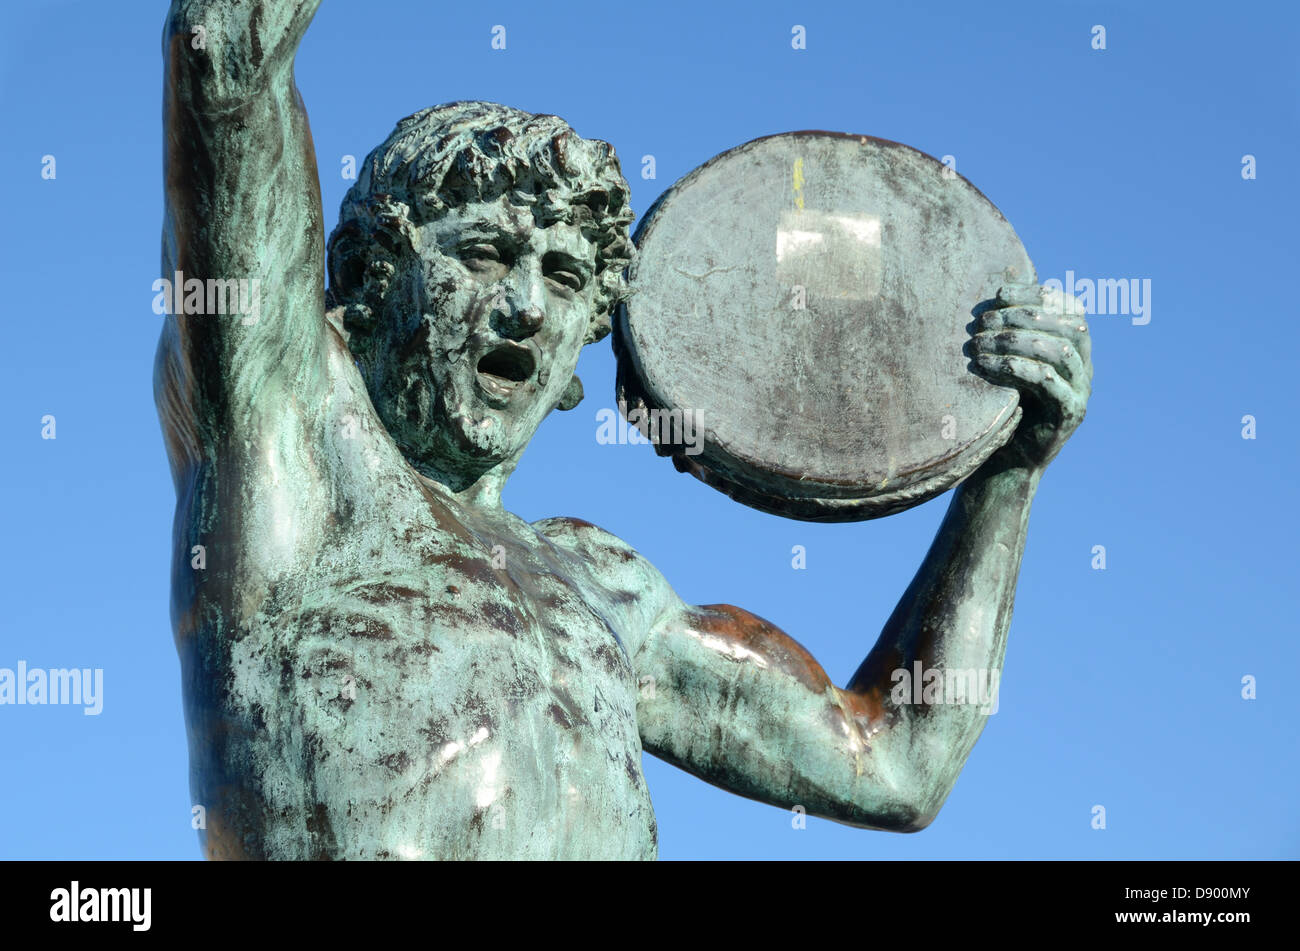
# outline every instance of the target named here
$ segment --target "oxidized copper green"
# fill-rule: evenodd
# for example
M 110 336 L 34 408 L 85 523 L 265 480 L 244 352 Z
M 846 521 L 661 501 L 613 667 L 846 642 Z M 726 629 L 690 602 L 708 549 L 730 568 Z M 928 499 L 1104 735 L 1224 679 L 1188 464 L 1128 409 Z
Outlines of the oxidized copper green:
M 202 850 L 212 858 L 654 858 L 656 822 L 640 764 L 643 749 L 741 795 L 863 827 L 914 832 L 934 819 L 986 721 L 980 705 L 914 702 L 895 691 L 899 668 L 1000 669 L 1030 504 L 1043 469 L 1082 419 L 1091 373 L 1085 322 L 1066 301 L 1010 285 L 994 301 L 973 301 L 972 370 L 1020 393 L 1024 416 L 1013 438 L 957 489 L 945 521 L 919 572 L 854 678 L 838 689 L 810 655 L 780 630 L 738 607 L 685 605 L 655 568 L 626 543 L 577 518 L 526 522 L 503 509 L 499 492 L 544 416 L 582 398 L 574 372 L 581 347 L 606 335 L 630 259 L 628 189 L 609 145 L 580 138 L 561 120 L 486 103 L 453 103 L 410 116 L 365 160 L 328 244 L 329 293 L 319 266 L 327 251 L 312 138 L 293 78 L 294 54 L 318 3 L 176 0 L 164 29 L 166 213 L 161 272 L 187 290 L 163 327 L 155 370 L 156 397 L 177 492 L 172 570 L 172 614 L 183 679 L 194 803 L 203 807 Z M 214 307 L 213 284 L 257 287 L 253 310 Z

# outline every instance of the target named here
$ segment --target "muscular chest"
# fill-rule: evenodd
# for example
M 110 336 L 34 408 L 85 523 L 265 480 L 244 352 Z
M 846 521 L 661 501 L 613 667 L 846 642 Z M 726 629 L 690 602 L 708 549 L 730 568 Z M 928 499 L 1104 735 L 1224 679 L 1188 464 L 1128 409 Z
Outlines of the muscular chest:
M 653 817 L 641 770 L 634 673 L 623 644 L 599 605 L 591 604 L 572 578 L 500 552 L 444 545 L 434 554 L 376 578 L 344 572 L 306 589 L 298 605 L 269 620 L 269 629 L 245 657 L 232 656 L 236 688 L 230 696 L 266 725 L 266 760 L 297 813 L 327 813 L 326 850 L 360 855 L 519 856 L 638 854 L 654 849 Z
M 469 698 L 490 696 L 505 716 L 515 715 L 539 697 L 560 708 L 552 719 L 575 719 L 559 715 L 567 708 L 606 716 L 634 699 L 636 678 L 615 615 L 563 567 L 495 546 L 483 552 L 478 546 L 444 544 L 437 552 L 409 559 L 400 571 L 388 560 L 382 573 L 340 573 L 306 593 L 298 606 L 279 617 L 274 625 L 281 648 L 295 653 L 324 651 L 334 663 L 355 659 L 373 674 L 370 683 L 419 687 L 426 695 Z M 352 683 L 361 683 L 358 669 Z

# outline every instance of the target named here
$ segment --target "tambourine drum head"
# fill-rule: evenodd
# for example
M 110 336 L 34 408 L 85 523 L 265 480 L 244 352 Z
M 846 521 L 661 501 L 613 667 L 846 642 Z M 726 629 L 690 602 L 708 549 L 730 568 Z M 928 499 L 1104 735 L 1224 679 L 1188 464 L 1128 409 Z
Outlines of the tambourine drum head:
M 633 293 L 614 317 L 619 400 L 628 415 L 679 467 L 754 508 L 794 518 L 821 521 L 858 520 L 886 515 L 930 499 L 963 479 L 1009 438 L 1020 417 L 1016 390 L 990 384 L 972 372 L 963 350 L 974 314 L 1006 283 L 1037 283 L 1033 266 L 1009 222 L 978 190 L 938 161 L 909 147 L 871 137 L 800 131 L 758 139 L 721 154 L 680 180 L 651 208 L 636 231 L 637 255 L 628 273 Z

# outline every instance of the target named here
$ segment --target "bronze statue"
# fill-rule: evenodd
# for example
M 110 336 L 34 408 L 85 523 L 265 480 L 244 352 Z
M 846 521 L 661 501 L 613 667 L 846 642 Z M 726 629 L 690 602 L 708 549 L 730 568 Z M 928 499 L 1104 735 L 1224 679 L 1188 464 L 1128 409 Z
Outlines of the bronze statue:
M 735 793 L 868 829 L 922 830 L 937 813 L 986 721 L 978 705 L 897 701 L 898 668 L 1000 669 L 1031 500 L 1043 471 L 1083 417 L 1091 373 L 1085 322 L 1068 304 L 1027 287 L 1006 289 L 978 318 L 968 347 L 975 370 L 992 382 L 1017 388 L 1024 416 L 1011 439 L 957 488 L 946 519 L 918 574 L 851 682 L 838 689 L 808 652 L 780 630 L 738 607 L 685 605 L 650 563 L 619 538 L 576 518 L 524 522 L 501 507 L 500 490 L 543 417 L 582 398 L 574 370 L 582 346 L 605 337 L 632 258 L 628 189 L 611 146 L 579 138 L 562 120 L 483 102 L 453 103 L 407 117 L 366 160 L 328 244 L 329 292 L 319 269 L 326 248 L 313 143 L 292 72 L 295 50 L 316 10 L 317 0 L 175 0 L 166 25 L 164 275 L 202 282 L 257 281 L 258 312 L 222 316 L 197 292 L 164 320 L 154 381 L 177 496 L 171 610 L 184 681 L 194 799 L 207 811 L 202 843 L 209 858 L 654 858 L 657 827 L 639 761 L 644 749 Z

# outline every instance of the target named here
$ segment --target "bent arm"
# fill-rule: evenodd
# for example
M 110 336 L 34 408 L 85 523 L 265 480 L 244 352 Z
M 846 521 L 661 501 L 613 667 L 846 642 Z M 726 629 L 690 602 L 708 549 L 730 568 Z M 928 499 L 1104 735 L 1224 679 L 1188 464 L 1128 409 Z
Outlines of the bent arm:
M 846 688 L 838 689 L 809 653 L 773 625 L 735 607 L 691 608 L 678 602 L 664 610 L 637 656 L 638 676 L 652 678 L 653 690 L 643 690 L 637 709 L 646 750 L 737 794 L 854 825 L 896 831 L 915 831 L 927 826 L 940 809 L 985 724 L 996 679 L 983 681 L 966 703 L 952 703 L 952 693 L 929 694 L 900 687 L 917 669 L 985 673 L 1001 670 L 1031 501 L 1040 475 L 1024 468 L 981 469 L 958 489 L 929 553 L 873 649 Z
M 293 81 L 293 56 L 320 0 L 269 0 L 257 4 L 235 0 L 174 0 L 164 28 L 164 149 L 165 205 L 161 278 L 181 287 L 154 286 L 166 312 L 155 365 L 155 392 L 178 490 L 193 476 L 196 465 L 219 457 L 225 444 L 251 441 L 278 428 L 269 418 L 321 387 L 324 337 L 323 234 L 319 185 L 308 119 Z

